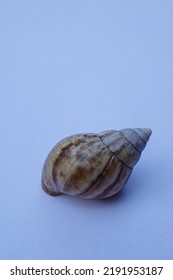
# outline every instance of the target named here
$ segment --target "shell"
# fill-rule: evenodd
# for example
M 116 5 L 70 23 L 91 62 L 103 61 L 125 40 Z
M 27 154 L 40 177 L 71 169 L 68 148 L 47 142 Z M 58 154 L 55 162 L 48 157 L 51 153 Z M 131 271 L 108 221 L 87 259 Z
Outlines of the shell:
M 147 128 L 142 129 L 138 128 L 134 129 L 127 128 L 120 130 L 111 130 L 102 132 L 97 134 L 91 133 L 73 135 L 66 138 L 61 141 L 52 149 L 45 162 L 42 173 L 42 187 L 45 192 L 51 195 L 67 194 L 88 199 L 96 198 L 100 199 L 110 197 L 119 192 L 126 183 L 135 165 L 138 161 L 148 141 L 151 134 L 151 129 Z

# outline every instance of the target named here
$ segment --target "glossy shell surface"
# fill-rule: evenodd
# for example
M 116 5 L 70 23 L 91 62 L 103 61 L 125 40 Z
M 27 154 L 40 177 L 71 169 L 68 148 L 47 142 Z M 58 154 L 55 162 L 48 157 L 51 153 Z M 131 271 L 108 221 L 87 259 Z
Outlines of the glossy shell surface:
M 148 141 L 152 131 L 148 128 L 144 129 L 128 129 L 105 131 L 97 134 L 91 133 L 73 135 L 66 138 L 59 142 L 52 150 L 49 154 L 45 162 L 42 173 L 42 186 L 45 192 L 51 195 L 67 194 L 72 196 L 76 196 L 88 199 L 96 198 L 100 199 L 109 197 L 115 195 L 126 183 L 131 173 L 133 168 L 138 161 Z

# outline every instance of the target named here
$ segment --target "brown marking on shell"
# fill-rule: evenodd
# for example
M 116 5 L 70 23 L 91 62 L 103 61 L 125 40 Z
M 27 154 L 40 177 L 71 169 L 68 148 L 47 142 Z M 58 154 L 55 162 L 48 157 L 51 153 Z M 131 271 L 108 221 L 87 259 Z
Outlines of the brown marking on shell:
M 107 155 L 107 151 L 105 147 L 102 143 L 97 141 L 97 143 L 91 143 L 90 148 L 88 149 L 87 145 L 83 145 L 83 157 L 79 158 L 78 162 L 76 159 L 76 165 L 74 165 L 72 171 L 69 176 L 67 176 L 63 190 L 63 192 L 76 195 L 87 188 L 92 182 L 96 180 L 97 176 L 97 174 L 102 172 L 102 169 L 106 162 L 102 159 L 109 157 L 109 155 Z M 99 151 L 97 152 L 95 154 L 95 151 Z M 82 173 L 81 171 L 80 173 L 81 169 L 82 167 Z
M 67 164 L 70 163 L 70 157 L 67 152 L 68 149 L 72 146 L 73 146 L 73 143 L 70 143 L 69 145 L 63 148 L 62 149 L 61 153 L 59 154 L 58 159 L 57 157 L 54 163 L 53 162 L 52 177 L 53 179 L 56 178 L 57 174 L 56 175 L 57 167 L 57 166 L 61 164 L 61 162 L 65 159 Z M 60 173 L 61 177 L 63 175 L 63 171 L 61 171 Z
M 52 175 L 54 184 L 58 185 L 63 193 L 75 194 L 83 188 L 84 182 L 86 182 L 95 175 L 95 170 L 94 166 L 100 161 L 100 153 L 102 153 L 103 147 L 106 150 L 103 144 L 98 141 L 99 137 L 93 137 L 89 139 L 87 137 L 81 141 L 73 142 L 73 144 L 66 147 L 64 151 L 57 156 L 56 160 L 53 166 L 53 171 Z M 96 150 L 100 151 L 94 154 L 95 149 Z M 66 174 L 63 173 L 65 168 Z
M 96 179 L 88 185 L 88 187 L 77 195 L 77 196 L 84 197 L 95 196 L 95 192 L 98 193 L 101 187 L 104 183 L 105 178 L 104 177 L 108 175 L 108 172 L 110 176 L 111 175 L 110 168 L 112 168 L 112 160 L 113 156 L 112 155 L 105 165 L 103 170 L 99 173 Z
M 125 184 L 125 183 L 128 179 L 131 173 L 132 169 L 126 167 L 113 156 L 112 156 L 109 162 L 105 167 L 105 168 L 100 176 L 95 181 L 92 187 L 85 193 L 81 193 L 79 196 L 89 199 L 93 198 L 97 198 L 108 197 L 112 195 L 112 191 L 114 194 L 119 191 L 119 187 Z M 115 169 L 116 167 L 116 171 L 115 173 Z
M 77 166 L 74 172 L 70 174 L 70 176 L 66 182 L 66 184 L 63 189 L 63 192 L 66 193 L 73 193 L 75 192 L 77 197 L 77 192 L 80 191 L 81 187 L 82 187 L 83 181 L 87 180 L 88 182 L 88 178 L 94 173 L 94 169 L 91 165 L 91 167 Z
M 131 174 L 132 170 L 132 169 L 127 168 L 123 165 L 121 166 L 121 170 L 118 175 L 118 176 L 111 185 L 107 186 L 109 187 L 105 189 L 102 194 L 97 197 L 97 198 L 101 199 L 110 197 L 118 192 L 124 187 L 128 180 Z

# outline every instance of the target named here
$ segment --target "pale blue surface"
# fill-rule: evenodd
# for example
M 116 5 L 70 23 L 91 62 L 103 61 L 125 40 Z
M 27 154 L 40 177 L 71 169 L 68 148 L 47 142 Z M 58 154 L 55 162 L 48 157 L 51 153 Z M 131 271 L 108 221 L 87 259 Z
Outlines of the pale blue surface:
M 0 259 L 173 259 L 173 123 L 173 32 L 172 1 L 133 1 L 102 1 L 98 0 L 82 1 L 32 1 L 7 1 L 0 2 L 0 129 L 1 148 L 0 159 Z M 151 138 L 126 187 L 117 197 L 102 201 L 86 201 L 65 196 L 53 197 L 47 195 L 41 190 L 40 179 L 43 163 L 49 151 L 59 140 L 71 134 L 82 132 L 97 132 L 109 129 L 120 129 L 127 127 L 150 127 L 153 131 Z

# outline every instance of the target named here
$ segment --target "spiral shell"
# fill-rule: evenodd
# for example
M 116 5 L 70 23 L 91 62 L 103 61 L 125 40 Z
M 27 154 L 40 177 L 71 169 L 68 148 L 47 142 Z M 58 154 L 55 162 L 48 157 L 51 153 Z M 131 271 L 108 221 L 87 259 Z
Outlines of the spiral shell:
M 97 134 L 91 133 L 73 135 L 66 138 L 61 141 L 52 149 L 45 162 L 42 173 L 42 186 L 45 192 L 51 195 L 67 194 L 88 199 L 97 198 L 101 199 L 113 196 L 125 185 L 131 173 L 133 168 L 138 161 L 148 141 L 151 134 L 151 129 L 147 128 L 139 129 L 141 128 L 131 129 L 127 128 L 118 131 L 114 130 L 105 131 Z

